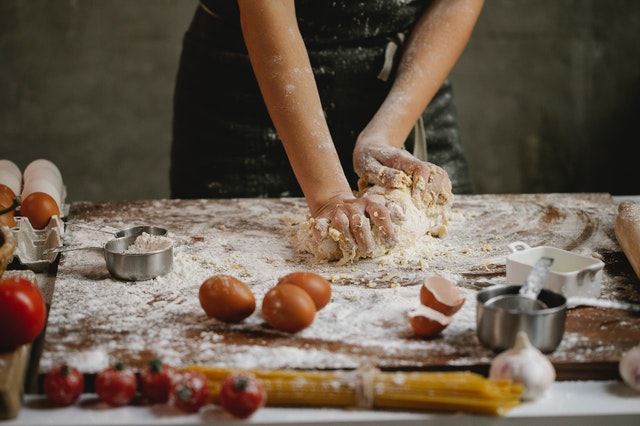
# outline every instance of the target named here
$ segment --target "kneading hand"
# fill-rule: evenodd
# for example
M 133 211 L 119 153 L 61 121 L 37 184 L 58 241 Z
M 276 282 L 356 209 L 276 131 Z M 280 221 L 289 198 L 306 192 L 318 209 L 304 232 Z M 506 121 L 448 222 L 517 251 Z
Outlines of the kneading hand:
M 357 246 L 362 255 L 370 255 L 375 248 L 374 231 L 380 238 L 385 246 L 392 248 L 396 242 L 396 237 L 388 210 L 385 204 L 384 197 L 377 195 L 371 195 L 358 198 L 351 196 L 338 196 L 328 201 L 314 214 L 315 218 L 328 220 L 330 225 L 343 235 L 342 249 L 349 252 Z
M 412 196 L 423 201 L 429 194 L 451 193 L 451 182 L 445 170 L 431 163 L 421 161 L 405 150 L 384 145 L 359 143 L 354 150 L 354 167 L 357 174 L 366 182 L 390 188 L 398 188 L 404 185 L 410 186 L 412 190 Z

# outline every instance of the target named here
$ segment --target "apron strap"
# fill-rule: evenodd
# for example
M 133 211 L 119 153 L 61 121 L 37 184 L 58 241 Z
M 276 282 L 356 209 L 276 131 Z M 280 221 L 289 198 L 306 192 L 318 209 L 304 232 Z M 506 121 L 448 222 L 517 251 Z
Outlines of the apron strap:
M 385 51 L 385 60 L 383 66 L 378 75 L 377 78 L 381 80 L 386 82 L 389 78 L 391 74 L 392 70 L 394 66 L 394 57 L 399 47 L 404 43 L 405 35 L 404 33 L 397 33 L 395 38 L 389 40 L 386 46 Z
M 377 78 L 386 82 L 389 78 L 394 67 L 394 57 L 399 47 L 404 43 L 406 36 L 404 33 L 398 33 L 395 38 L 388 41 L 385 50 L 385 58 L 383 66 L 378 75 Z M 428 157 L 427 152 L 427 142 L 423 116 L 422 113 L 414 126 L 413 130 L 414 138 L 414 142 L 413 155 L 420 160 L 426 162 Z

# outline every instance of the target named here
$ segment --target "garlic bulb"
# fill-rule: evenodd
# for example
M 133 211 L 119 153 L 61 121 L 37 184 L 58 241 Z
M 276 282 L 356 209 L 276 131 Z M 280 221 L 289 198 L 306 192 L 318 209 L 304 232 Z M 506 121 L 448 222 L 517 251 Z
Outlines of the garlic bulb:
M 499 354 L 495 357 L 491 364 L 489 374 L 489 378 L 494 379 L 510 379 L 523 385 L 523 394 L 521 398 L 524 400 L 533 400 L 539 398 L 553 383 L 556 377 L 556 373 L 555 369 L 549 360 L 544 354 L 531 344 L 526 332 L 520 331 L 517 336 L 514 347 Z
M 621 358 L 619 364 L 619 373 L 626 384 L 631 388 L 637 391 L 640 391 L 640 345 L 637 345 L 625 353 Z

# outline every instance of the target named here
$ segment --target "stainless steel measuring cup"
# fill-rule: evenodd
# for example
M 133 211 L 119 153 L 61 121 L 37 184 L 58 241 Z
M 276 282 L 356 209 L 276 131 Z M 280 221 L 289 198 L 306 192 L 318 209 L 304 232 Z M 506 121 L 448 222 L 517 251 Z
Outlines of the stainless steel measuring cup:
M 102 250 L 108 271 L 116 278 L 128 281 L 139 281 L 151 279 L 166 274 L 171 270 L 173 263 L 173 242 L 167 238 L 167 243 L 151 250 L 142 252 L 131 252 L 127 250 L 135 242 L 137 238 L 146 233 L 152 235 L 164 237 L 167 233 L 166 229 L 160 227 L 138 226 L 111 233 L 113 232 L 101 231 L 117 236 L 101 246 L 59 247 L 47 251 L 50 252 L 62 252 L 76 250 L 96 249 Z
M 85 225 L 74 223 L 69 223 L 68 226 L 72 226 L 112 235 L 117 238 L 121 237 L 134 236 L 138 236 L 144 233 L 152 235 L 167 236 L 167 230 L 161 227 L 150 225 L 142 225 L 134 226 L 127 228 L 115 231 L 111 231 L 101 228 L 97 228 Z
M 509 294 L 505 294 L 497 296 L 486 301 L 485 306 L 490 306 L 499 309 L 503 309 L 516 312 L 525 312 L 547 308 L 546 304 L 537 298 L 544 284 L 545 279 L 554 261 L 553 257 L 541 256 L 538 260 L 528 275 L 524 283 L 520 288 L 518 294 L 513 295 Z
M 135 241 L 139 235 L 131 235 L 113 239 L 107 242 L 104 246 L 104 254 L 107 268 L 114 277 L 124 280 L 131 281 L 139 281 L 151 279 L 166 274 L 171 270 L 173 261 L 173 245 L 169 240 L 167 245 L 156 250 L 152 251 L 137 253 L 131 253 L 126 251 Z
M 476 312 L 476 332 L 479 342 L 484 346 L 495 351 L 500 352 L 513 347 L 518 331 L 525 331 L 533 345 L 543 352 L 553 352 L 561 342 L 564 335 L 567 305 L 567 300 L 563 295 L 545 289 L 541 290 L 538 297 L 547 307 L 543 309 L 525 311 L 509 310 L 485 304 L 487 301 L 495 297 L 505 295 L 518 295 L 521 287 L 517 285 L 497 285 L 478 292 L 476 298 L 477 305 Z

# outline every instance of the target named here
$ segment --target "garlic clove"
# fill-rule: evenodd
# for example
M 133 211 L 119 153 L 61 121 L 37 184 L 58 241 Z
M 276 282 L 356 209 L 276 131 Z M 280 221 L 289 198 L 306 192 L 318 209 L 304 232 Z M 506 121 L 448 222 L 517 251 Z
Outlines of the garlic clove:
M 465 299 L 460 295 L 455 282 L 446 278 L 439 276 L 433 276 L 426 278 L 420 290 L 420 300 L 423 305 L 436 310 L 445 315 L 450 316 L 454 314 L 463 306 Z
M 489 374 L 489 379 L 509 379 L 523 385 L 524 390 L 521 398 L 524 400 L 534 400 L 540 398 L 553 383 L 556 377 L 556 371 L 549 359 L 539 350 L 531 344 L 526 332 L 520 331 L 517 336 L 514 347 L 499 354 L 494 358 L 491 364 Z
M 422 337 L 434 337 L 441 333 L 451 322 L 451 317 L 443 314 L 440 312 L 426 306 L 420 305 L 418 307 L 408 313 L 408 319 L 415 334 Z
M 622 356 L 619 363 L 619 373 L 625 383 L 631 388 L 636 391 L 640 391 L 640 345 L 638 345 L 625 352 Z

